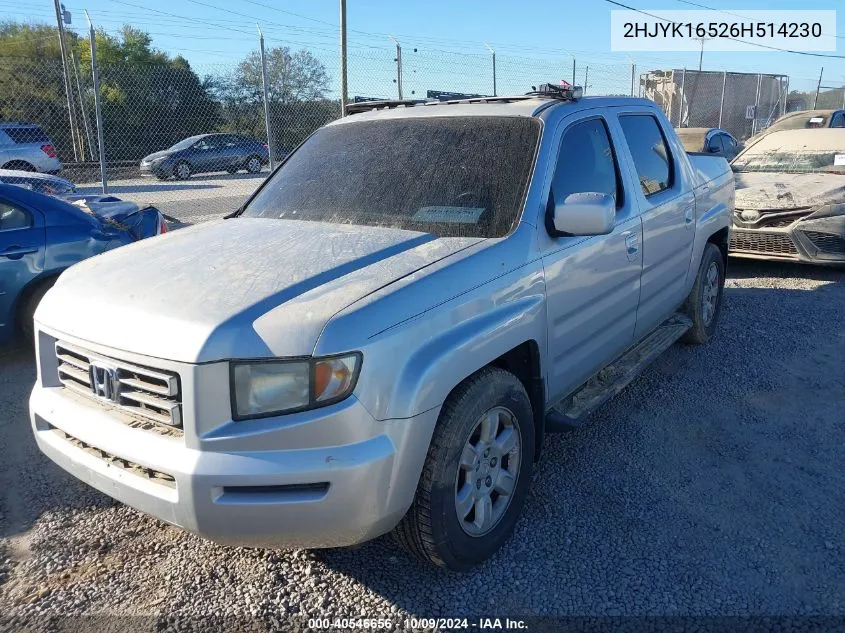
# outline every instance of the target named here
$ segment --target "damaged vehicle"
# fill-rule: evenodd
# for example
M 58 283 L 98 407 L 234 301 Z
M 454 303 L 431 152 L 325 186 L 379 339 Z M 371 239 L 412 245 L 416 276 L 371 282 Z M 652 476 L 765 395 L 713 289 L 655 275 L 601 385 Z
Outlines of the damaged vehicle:
M 102 195 L 86 196 L 75 194 L 64 199 L 40 193 L 21 185 L 0 183 L 0 343 L 10 341 L 16 332 L 31 341 L 33 336 L 33 314 L 40 300 L 62 272 L 72 265 L 100 253 L 167 231 L 165 217 L 154 207 L 140 208 L 137 204 Z
M 390 531 L 412 555 L 434 564 L 462 571 L 489 558 L 510 538 L 522 511 L 545 434 L 577 427 L 676 341 L 704 345 L 716 334 L 723 293 L 734 179 L 727 161 L 717 156 L 687 155 L 661 108 L 646 99 L 580 96 L 577 91 L 549 85 L 526 95 L 440 102 L 392 101 L 349 104 L 348 115 L 319 129 L 294 151 L 234 215 L 140 242 L 75 266 L 47 293 L 36 314 L 38 377 L 29 400 L 33 433 L 42 452 L 64 469 L 99 490 L 158 518 L 223 544 L 258 547 L 334 547 L 358 544 Z
M 823 264 L 845 264 L 845 129 L 826 129 L 807 134 L 805 130 L 787 130 L 770 134 L 740 154 L 732 163 L 736 178 L 736 198 L 730 242 L 730 253 L 735 256 Z

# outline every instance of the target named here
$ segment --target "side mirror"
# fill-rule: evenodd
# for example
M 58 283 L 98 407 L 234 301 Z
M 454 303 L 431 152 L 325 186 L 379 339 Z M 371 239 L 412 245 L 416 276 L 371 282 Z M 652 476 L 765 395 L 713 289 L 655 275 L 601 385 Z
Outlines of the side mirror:
M 604 235 L 613 231 L 615 225 L 616 205 L 613 196 L 604 193 L 587 192 L 570 194 L 562 203 L 555 204 L 553 221 L 556 231 L 571 235 L 587 236 L 594 235 Z

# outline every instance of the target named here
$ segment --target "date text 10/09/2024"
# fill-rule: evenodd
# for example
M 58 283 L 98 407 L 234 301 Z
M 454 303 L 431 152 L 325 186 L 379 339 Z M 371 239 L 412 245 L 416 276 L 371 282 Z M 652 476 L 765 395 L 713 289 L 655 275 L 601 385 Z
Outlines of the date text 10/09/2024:
M 528 628 L 525 620 L 504 618 L 406 618 L 399 620 L 394 620 L 383 618 L 309 618 L 308 627 L 315 630 L 323 629 L 338 630 L 375 630 L 406 629 L 465 630 L 524 630 Z

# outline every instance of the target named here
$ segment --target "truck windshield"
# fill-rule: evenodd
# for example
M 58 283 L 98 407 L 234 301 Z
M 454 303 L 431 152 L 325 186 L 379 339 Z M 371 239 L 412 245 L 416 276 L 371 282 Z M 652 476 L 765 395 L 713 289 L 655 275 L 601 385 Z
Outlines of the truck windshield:
M 321 128 L 288 159 L 244 209 L 243 217 L 288 219 L 398 228 L 435 234 L 439 236 L 500 237 L 510 232 L 518 221 L 533 164 L 540 133 L 540 122 L 534 118 L 473 116 L 411 118 L 354 122 Z

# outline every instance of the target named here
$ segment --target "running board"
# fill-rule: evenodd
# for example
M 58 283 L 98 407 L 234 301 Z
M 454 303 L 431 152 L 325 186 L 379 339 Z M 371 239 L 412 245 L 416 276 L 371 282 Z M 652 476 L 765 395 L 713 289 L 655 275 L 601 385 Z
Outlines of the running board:
M 545 430 L 550 433 L 566 431 L 581 427 L 592 412 L 623 389 L 639 375 L 642 371 L 692 327 L 692 321 L 684 315 L 675 314 L 654 330 L 645 338 L 612 363 L 601 370 L 576 391 L 546 413 Z

